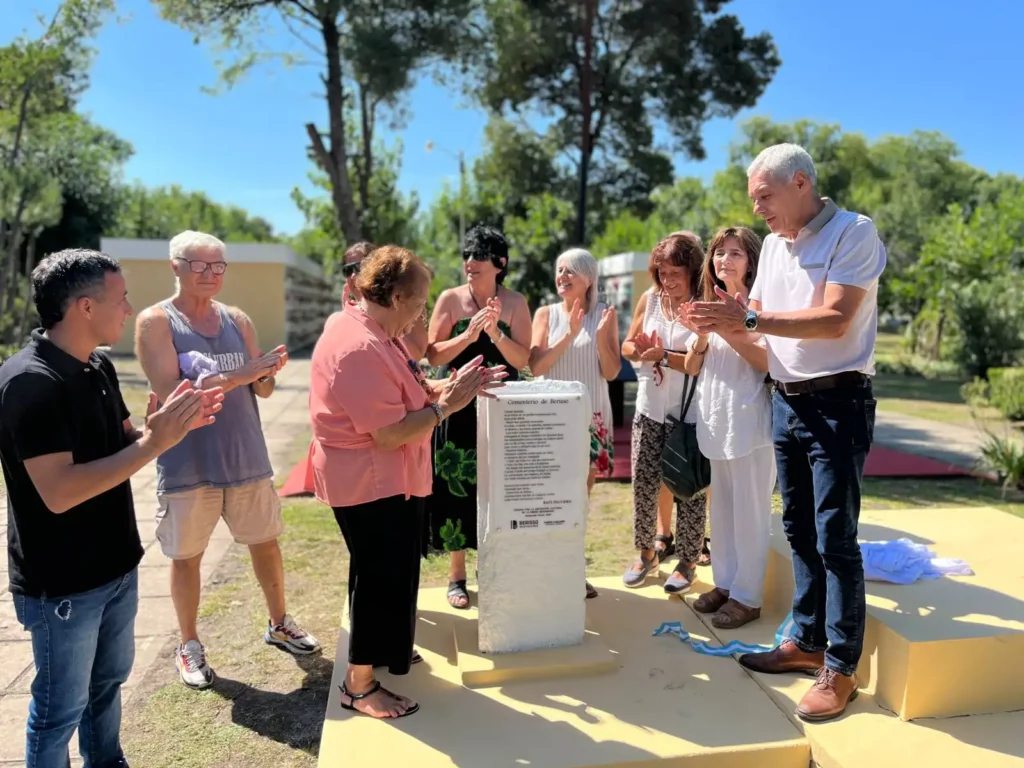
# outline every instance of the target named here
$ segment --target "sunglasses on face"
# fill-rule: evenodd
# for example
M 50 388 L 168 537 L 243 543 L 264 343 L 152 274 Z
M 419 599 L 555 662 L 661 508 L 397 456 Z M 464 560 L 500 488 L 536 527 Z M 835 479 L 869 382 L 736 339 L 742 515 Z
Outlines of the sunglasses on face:
M 200 260 L 192 260 L 181 258 L 177 260 L 187 263 L 191 272 L 197 274 L 204 274 L 208 268 L 214 275 L 222 275 L 226 270 L 227 266 L 226 262 L 221 261 L 215 262 L 208 262 Z
M 341 271 L 343 276 L 347 278 L 356 274 L 360 271 L 361 262 L 353 262 L 342 266 Z
M 467 254 L 463 253 L 463 258 L 464 262 L 472 259 L 472 260 L 480 262 L 496 262 L 501 261 L 501 258 L 493 258 L 488 255 L 479 253 Z

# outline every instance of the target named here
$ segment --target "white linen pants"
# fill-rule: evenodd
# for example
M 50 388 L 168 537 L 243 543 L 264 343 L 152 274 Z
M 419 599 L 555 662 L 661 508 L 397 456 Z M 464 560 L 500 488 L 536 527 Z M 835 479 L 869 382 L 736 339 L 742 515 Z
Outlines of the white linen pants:
M 711 461 L 710 512 L 712 550 L 712 573 L 715 586 L 729 592 L 731 598 L 748 607 L 758 608 L 762 607 L 771 525 L 771 500 L 776 481 L 775 453 L 772 444 L 755 449 L 750 455 L 733 459 Z

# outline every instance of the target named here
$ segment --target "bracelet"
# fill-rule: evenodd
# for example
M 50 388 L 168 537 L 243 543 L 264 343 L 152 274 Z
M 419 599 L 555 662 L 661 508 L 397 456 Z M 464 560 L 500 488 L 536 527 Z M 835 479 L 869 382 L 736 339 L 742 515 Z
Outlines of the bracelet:
M 440 406 L 435 402 L 430 402 L 429 405 L 434 412 L 435 416 L 437 420 L 437 425 L 440 425 L 444 418 L 443 412 Z

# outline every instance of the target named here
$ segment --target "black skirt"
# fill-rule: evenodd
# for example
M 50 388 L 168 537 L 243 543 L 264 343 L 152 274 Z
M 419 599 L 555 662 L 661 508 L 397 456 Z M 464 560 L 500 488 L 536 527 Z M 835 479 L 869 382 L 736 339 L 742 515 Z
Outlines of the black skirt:
M 385 666 L 394 675 L 408 674 L 412 661 L 419 582 L 424 499 L 399 495 L 354 506 L 332 508 L 350 554 L 350 568 L 348 581 L 350 632 L 348 661 L 355 665 Z

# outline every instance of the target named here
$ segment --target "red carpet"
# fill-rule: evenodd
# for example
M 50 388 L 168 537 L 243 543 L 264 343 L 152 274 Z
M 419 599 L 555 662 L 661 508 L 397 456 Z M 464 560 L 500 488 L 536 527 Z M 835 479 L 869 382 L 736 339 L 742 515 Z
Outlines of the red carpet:
M 865 475 L 876 477 L 914 477 L 967 476 L 972 474 L 967 470 L 926 457 L 907 453 L 876 445 L 871 449 L 865 466 Z M 630 444 L 631 425 L 614 428 L 614 471 L 612 477 L 606 479 L 617 481 L 629 481 L 631 477 Z M 308 461 L 304 459 L 293 470 L 279 491 L 281 497 L 311 495 L 313 491 L 313 480 Z
M 865 468 L 865 476 L 884 477 L 916 477 L 967 476 L 971 474 L 968 470 L 925 457 L 875 445 L 869 453 Z M 630 444 L 631 425 L 615 428 L 614 454 L 615 464 L 612 480 L 628 481 L 631 477 Z

